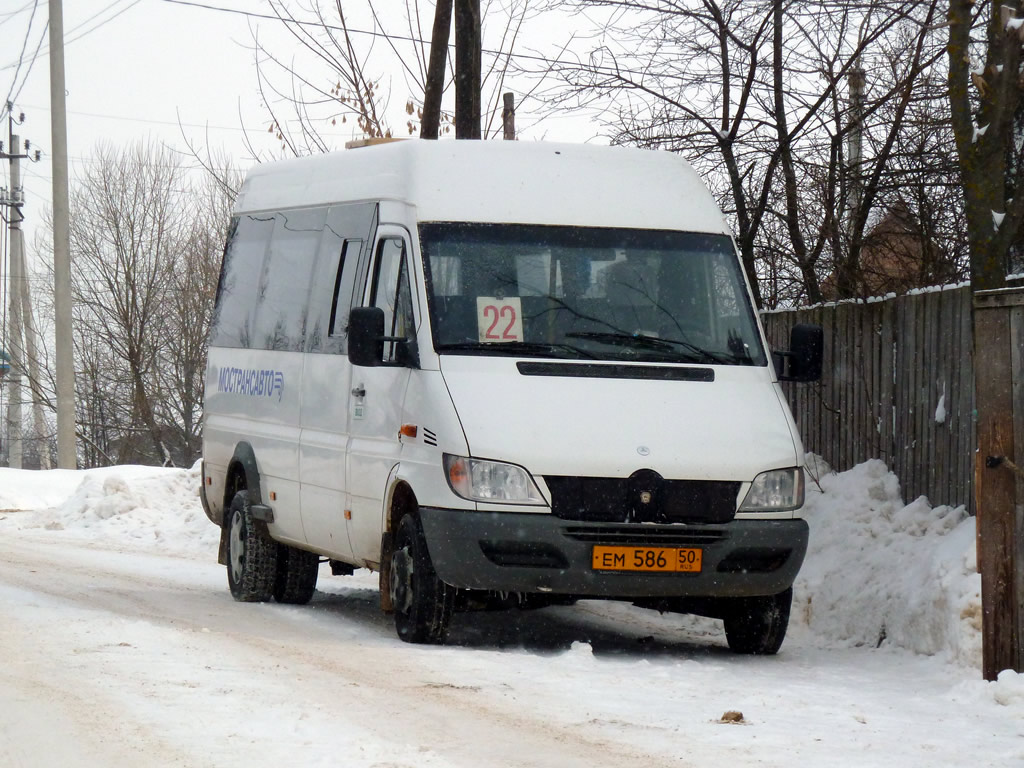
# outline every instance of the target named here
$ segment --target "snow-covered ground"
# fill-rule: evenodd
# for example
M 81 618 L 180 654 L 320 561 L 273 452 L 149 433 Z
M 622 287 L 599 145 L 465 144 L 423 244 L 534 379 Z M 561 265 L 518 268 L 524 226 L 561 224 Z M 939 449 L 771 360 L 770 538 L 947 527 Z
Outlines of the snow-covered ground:
M 877 460 L 838 475 L 813 458 L 807 513 L 812 531 L 811 548 L 796 589 L 789 636 L 777 658 L 737 657 L 728 652 L 717 621 L 594 602 L 530 612 L 457 615 L 444 648 L 403 645 L 377 607 L 374 574 L 332 578 L 325 566 L 314 602 L 304 607 L 234 603 L 216 559 L 217 530 L 205 517 L 197 500 L 198 471 L 127 467 L 81 472 L 0 472 L 0 766 L 162 767 L 167 766 L 646 766 L 1024 766 L 1024 676 L 1005 671 L 993 684 L 980 680 L 980 582 L 974 562 L 974 521 L 961 510 L 900 501 L 898 480 Z M 729 711 L 742 712 L 742 722 L 722 722 Z

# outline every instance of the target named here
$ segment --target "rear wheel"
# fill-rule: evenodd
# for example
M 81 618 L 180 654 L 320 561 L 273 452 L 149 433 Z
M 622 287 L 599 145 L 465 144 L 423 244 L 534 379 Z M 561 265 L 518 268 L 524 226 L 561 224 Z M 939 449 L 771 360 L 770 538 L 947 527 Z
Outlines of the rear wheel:
M 277 562 L 277 571 L 273 593 L 274 598 L 280 603 L 295 604 L 307 604 L 315 592 L 319 568 L 319 555 L 286 545 L 280 544 Z
M 251 515 L 249 498 L 246 489 L 236 492 L 229 509 L 228 520 L 229 531 L 228 536 L 227 567 L 229 587 L 232 595 L 236 600 L 246 602 L 267 602 L 273 595 L 277 569 L 278 544 L 263 531 Z
M 414 643 L 438 643 L 444 640 L 454 608 L 456 590 L 438 578 L 431 562 L 419 517 L 407 513 L 401 520 L 395 534 L 390 577 L 390 593 L 394 611 L 397 634 L 404 641 Z
M 792 587 L 777 595 L 763 597 L 741 598 L 734 601 L 723 619 L 727 641 L 732 652 L 743 654 L 770 655 L 776 654 L 784 641 L 788 625 L 792 599 Z

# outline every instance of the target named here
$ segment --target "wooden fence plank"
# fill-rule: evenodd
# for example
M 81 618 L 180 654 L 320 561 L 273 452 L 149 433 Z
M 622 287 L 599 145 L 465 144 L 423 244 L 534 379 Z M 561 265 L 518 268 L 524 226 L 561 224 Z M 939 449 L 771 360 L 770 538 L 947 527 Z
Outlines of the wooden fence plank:
M 940 330 L 938 336 L 938 356 L 934 369 L 938 377 L 936 393 L 939 399 L 936 407 L 942 406 L 941 422 L 936 418 L 935 427 L 936 433 L 935 466 L 937 477 L 937 487 L 933 492 L 936 496 L 933 501 L 940 504 L 948 504 L 953 497 L 952 481 L 955 474 L 952 460 L 950 433 L 951 415 L 950 367 L 945 362 L 955 360 L 955 337 L 953 333 L 944 333 Z M 938 317 L 955 321 L 956 313 L 956 303 L 948 291 L 938 293 Z
M 939 461 L 939 447 L 938 443 L 939 427 L 936 417 L 940 396 L 939 344 L 942 334 L 934 324 L 927 321 L 923 323 L 927 349 L 924 367 L 925 374 L 923 394 L 925 398 L 923 412 L 926 453 L 924 458 L 926 462 L 923 486 L 918 490 L 933 499 L 944 484 Z M 931 291 L 923 295 L 925 314 L 928 319 L 941 317 L 941 292 Z
M 912 380 L 910 374 L 914 340 L 913 335 L 912 309 L 907 297 L 896 298 L 900 320 L 896 340 L 898 357 L 896 390 L 897 394 L 897 449 L 894 469 L 904 483 L 911 480 L 907 458 L 913 436 Z
M 893 385 L 895 360 L 893 349 L 895 302 L 888 301 L 879 303 L 881 310 L 881 318 L 879 339 L 880 351 L 879 358 L 880 362 L 881 382 L 879 391 L 880 409 L 882 424 L 880 457 L 891 467 L 894 451 L 894 425 L 893 421 L 894 397 Z
M 926 494 L 932 483 L 932 459 L 934 426 L 934 376 L 931 368 L 934 358 L 931 347 L 935 334 L 930 331 L 927 320 L 930 314 L 930 305 L 935 292 L 928 292 L 920 297 L 919 308 L 919 328 L 922 364 L 918 368 L 920 375 L 918 391 L 919 429 L 917 458 L 918 468 L 918 483 L 911 498 Z
M 1014 463 L 1018 466 L 1024 466 L 1024 307 L 1017 306 L 1010 309 L 1010 332 L 1011 392 L 1013 412 L 1014 448 Z M 1024 478 L 1016 474 L 1015 502 L 1012 522 L 1015 542 L 1012 553 L 1016 581 L 1014 588 L 1017 603 L 1016 630 L 1017 670 L 1024 670 L 1024 607 L 1019 604 L 1024 598 Z
M 962 461 L 961 471 L 965 488 L 965 493 L 972 513 L 976 512 L 976 499 L 973 485 L 975 448 L 977 444 L 977 423 L 976 398 L 974 377 L 975 363 L 972 322 L 973 317 L 972 296 L 965 287 L 962 299 L 960 336 L 962 353 L 961 366 L 959 370 L 962 398 L 963 415 L 961 426 L 960 440 Z

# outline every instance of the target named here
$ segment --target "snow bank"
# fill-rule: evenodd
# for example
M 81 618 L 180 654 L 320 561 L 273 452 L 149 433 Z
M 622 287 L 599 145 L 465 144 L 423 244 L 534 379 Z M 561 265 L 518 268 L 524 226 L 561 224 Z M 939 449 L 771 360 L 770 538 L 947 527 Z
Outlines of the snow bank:
M 808 555 L 794 590 L 793 622 L 805 624 L 824 643 L 854 646 L 890 644 L 922 654 L 942 654 L 959 663 L 975 667 L 981 666 L 981 582 L 976 566 L 974 521 L 962 507 L 931 506 L 923 496 L 904 506 L 897 477 L 880 460 L 871 460 L 836 475 L 819 457 L 808 456 L 809 485 L 806 512 L 811 531 Z
M 126 466 L 79 471 L 61 471 L 39 472 L 3 470 L 9 474 L 0 478 L 8 481 L 6 509 L 32 509 L 32 503 L 40 502 L 34 510 L 25 515 L 13 515 L 21 528 L 71 532 L 94 540 L 115 542 L 119 544 L 134 542 L 172 554 L 216 553 L 220 530 L 207 519 L 199 501 L 200 466 L 198 462 L 190 469 Z

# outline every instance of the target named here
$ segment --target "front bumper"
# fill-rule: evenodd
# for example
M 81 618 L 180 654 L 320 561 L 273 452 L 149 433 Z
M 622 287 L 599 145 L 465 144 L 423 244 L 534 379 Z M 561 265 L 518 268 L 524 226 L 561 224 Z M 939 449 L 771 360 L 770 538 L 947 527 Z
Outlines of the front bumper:
M 806 553 L 809 531 L 805 520 L 736 520 L 723 524 L 611 524 L 564 520 L 548 514 L 487 513 L 422 507 L 420 512 L 428 549 L 439 579 L 457 588 L 521 593 L 538 593 L 601 598 L 684 597 L 740 597 L 778 594 L 792 585 Z M 701 547 L 703 559 L 701 573 L 647 573 L 627 571 L 597 571 L 592 569 L 592 550 L 595 545 L 678 547 Z

